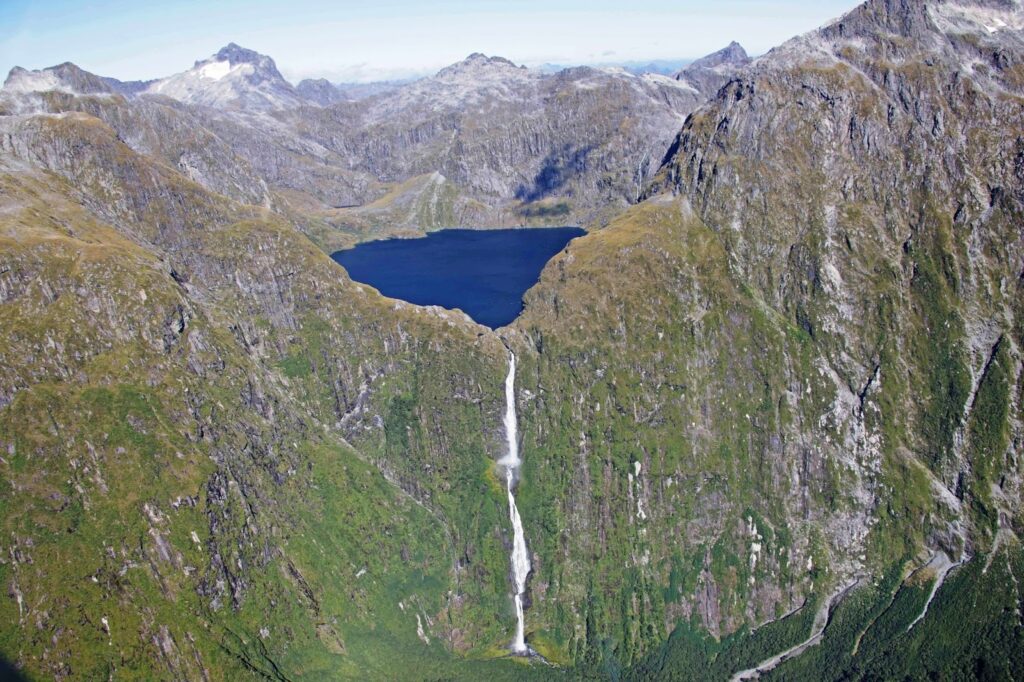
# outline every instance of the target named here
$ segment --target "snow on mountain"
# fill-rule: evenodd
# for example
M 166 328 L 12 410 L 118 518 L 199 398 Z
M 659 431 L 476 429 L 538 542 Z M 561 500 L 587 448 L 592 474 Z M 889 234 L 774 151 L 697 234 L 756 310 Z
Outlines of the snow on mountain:
M 231 43 L 206 60 L 196 62 L 192 69 L 154 82 L 145 90 L 145 94 L 162 95 L 191 104 L 223 108 L 241 108 L 259 111 L 299 107 L 307 101 L 285 80 L 270 57 Z
M 4 91 L 14 94 L 54 91 L 67 92 L 74 92 L 71 88 L 60 80 L 52 70 L 27 70 L 21 67 L 14 67 L 9 74 L 3 86 Z
M 1024 11 L 1019 1 L 1004 3 L 962 3 L 952 2 L 938 5 L 932 8 L 932 16 L 938 26 L 946 32 L 963 32 L 980 28 L 990 34 L 1006 30 L 1020 31 L 1024 26 Z
M 886 63 L 894 65 L 917 61 L 922 44 L 928 46 L 933 61 L 941 58 L 957 65 L 987 87 L 1002 78 L 1002 70 L 1010 65 L 1006 52 L 1007 46 L 1024 47 L 1024 9 L 1020 0 L 960 0 L 940 3 L 923 2 L 892 6 L 876 1 L 868 2 L 816 30 L 789 40 L 756 60 L 755 65 L 801 62 L 812 55 L 825 63 L 845 61 L 858 63 L 869 58 L 875 43 L 881 38 L 898 37 L 886 43 Z M 905 35 L 914 38 L 909 48 L 900 42 Z
M 136 84 L 124 83 L 115 79 L 101 77 L 84 70 L 72 63 L 66 62 L 59 65 L 39 70 L 29 70 L 16 66 L 10 72 L 3 86 L 4 91 L 11 94 L 22 94 L 55 91 L 73 94 L 112 94 L 126 91 Z

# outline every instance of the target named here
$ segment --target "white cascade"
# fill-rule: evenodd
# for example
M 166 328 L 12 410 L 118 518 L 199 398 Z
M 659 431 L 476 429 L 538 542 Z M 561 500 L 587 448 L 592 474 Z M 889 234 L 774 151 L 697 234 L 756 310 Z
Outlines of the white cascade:
M 515 653 L 524 653 L 528 651 L 525 641 L 525 624 L 523 602 L 527 578 L 531 568 L 521 519 L 515 502 L 514 491 L 518 473 L 522 462 L 519 455 L 514 387 L 515 369 L 515 355 L 510 351 L 509 371 L 505 381 L 506 410 L 503 418 L 507 443 L 507 454 L 497 463 L 505 469 L 510 516 L 513 528 L 513 545 L 511 557 L 512 574 L 514 585 L 514 599 L 517 619 L 516 634 L 511 646 Z

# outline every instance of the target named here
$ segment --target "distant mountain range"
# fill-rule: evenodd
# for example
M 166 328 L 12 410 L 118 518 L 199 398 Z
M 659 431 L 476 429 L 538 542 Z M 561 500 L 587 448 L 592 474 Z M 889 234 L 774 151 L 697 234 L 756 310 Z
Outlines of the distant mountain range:
M 150 141 L 170 144 L 158 120 L 169 115 L 192 120 L 226 146 L 199 150 L 186 161 L 192 179 L 224 192 L 225 166 L 237 180 L 239 159 L 259 176 L 229 190 L 232 195 L 281 203 L 285 198 L 276 191 L 289 192 L 288 200 L 319 205 L 324 219 L 350 230 L 415 230 L 456 223 L 520 224 L 541 221 L 595 222 L 636 200 L 685 116 L 746 62 L 741 48 L 721 52 L 671 77 L 652 73 L 637 75 L 620 68 L 575 67 L 552 73 L 520 67 L 505 59 L 476 54 L 429 77 L 406 83 L 343 85 L 307 80 L 294 87 L 285 80 L 270 57 L 231 44 L 186 71 L 162 79 L 128 83 L 92 75 L 71 64 L 35 71 L 13 68 L 1 93 L 18 96 L 13 106 L 26 111 L 53 111 L 52 102 L 41 93 L 58 91 L 67 95 L 120 95 L 125 100 L 93 101 L 90 110 L 120 130 L 125 139 L 139 139 L 141 131 L 152 131 L 141 151 L 151 151 Z M 191 137 L 195 128 L 183 123 Z
M 113 78 L 99 77 L 109 89 L 127 95 L 135 95 L 153 88 L 152 93 L 166 95 L 192 103 L 212 105 L 238 100 L 245 88 L 241 81 L 253 86 L 263 85 L 264 92 L 246 106 L 285 108 L 296 105 L 295 95 L 305 102 L 326 106 L 343 100 L 358 99 L 389 91 L 419 79 L 411 78 L 394 81 L 360 82 L 333 82 L 325 78 L 305 79 L 293 86 L 284 79 L 271 58 L 231 43 L 209 58 L 197 61 L 192 69 L 170 77 L 143 81 L 120 81 Z M 733 43 L 729 48 L 700 59 L 685 59 L 595 63 L 592 68 L 620 68 L 635 75 L 654 74 L 674 76 L 690 64 L 700 63 L 727 52 L 739 44 Z M 52 73 L 68 87 L 76 79 L 62 71 L 77 66 L 67 63 L 33 73 L 16 66 L 8 76 L 11 88 L 46 88 L 46 83 L 30 75 Z M 560 65 L 547 63 L 534 68 L 542 73 L 553 74 L 581 65 Z M 79 87 L 89 87 L 78 81 Z

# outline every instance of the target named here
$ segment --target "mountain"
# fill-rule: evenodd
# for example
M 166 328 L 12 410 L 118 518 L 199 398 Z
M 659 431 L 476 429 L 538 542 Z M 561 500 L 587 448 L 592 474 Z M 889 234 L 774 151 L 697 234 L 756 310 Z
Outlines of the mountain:
M 1024 660 L 995 653 L 1021 646 L 1017 583 L 1022 569 L 1021 368 L 1024 249 L 1020 230 L 1024 180 L 1020 170 L 1021 113 L 1022 8 L 1005 2 L 936 3 L 871 0 L 830 25 L 782 45 L 744 69 L 687 119 L 643 203 L 571 246 L 548 266 L 515 326 L 538 354 L 524 356 L 525 389 L 544 398 L 524 406 L 524 432 L 535 434 L 530 482 L 544 512 L 527 534 L 551 528 L 537 561 L 553 579 L 529 615 L 536 627 L 555 629 L 569 610 L 578 643 L 615 631 L 617 654 L 634 657 L 660 639 L 658 632 L 682 621 L 677 639 L 640 661 L 640 680 L 699 669 L 724 678 L 738 671 L 717 667 L 741 654 L 719 637 L 816 602 L 824 629 L 823 643 L 788 661 L 751 656 L 747 670 L 763 659 L 780 679 L 902 679 L 1002 669 L 1006 678 L 1020 676 Z M 790 626 L 813 633 L 811 622 L 792 619 Z
M 723 49 L 692 62 L 674 75 L 676 79 L 690 84 L 708 97 L 713 96 L 719 88 L 723 85 L 741 69 L 752 61 L 742 46 L 734 41 Z
M 475 54 L 420 81 L 359 86 L 306 82 L 299 91 L 283 81 L 271 58 L 231 45 L 187 72 L 146 84 L 122 84 L 90 74 L 96 89 L 124 96 L 129 102 L 89 100 L 89 110 L 131 140 L 159 127 L 139 122 L 140 112 L 162 104 L 161 117 L 173 109 L 230 149 L 202 162 L 202 166 L 234 164 L 237 158 L 259 175 L 279 204 L 295 206 L 320 240 L 348 244 L 349 235 L 409 233 L 457 223 L 489 225 L 549 224 L 563 222 L 601 223 L 638 198 L 686 115 L 706 98 L 691 85 L 656 74 L 634 75 L 622 69 L 580 67 L 549 75 L 520 67 L 502 58 Z M 80 99 L 22 95 L 8 100 L 12 107 L 55 113 L 82 105 Z M 192 177 L 217 192 L 228 188 L 216 176 L 199 167 Z M 264 190 L 246 181 L 245 196 L 252 196 Z M 35 90 L 55 88 L 46 76 Z M 161 146 L 180 144 L 153 134 Z M 173 161 L 185 165 L 201 163 L 190 157 Z M 62 84 L 68 95 L 85 93 Z M 252 117 L 253 111 L 274 115 L 268 118 Z M 483 111 L 490 125 L 477 125 Z M 424 182 L 440 176 L 444 183 Z
M 659 75 L 636 76 L 621 69 L 576 68 L 549 75 L 521 67 L 505 59 L 476 54 L 429 77 L 355 104 L 346 103 L 319 111 L 294 112 L 291 117 L 306 139 L 349 159 L 349 168 L 392 184 L 437 173 L 448 182 L 448 211 L 440 224 L 466 223 L 459 215 L 471 215 L 487 224 L 517 224 L 538 220 L 600 222 L 612 206 L 620 208 L 635 200 L 646 178 L 652 173 L 685 115 L 704 99 L 692 87 Z M 377 203 L 371 216 L 358 207 L 336 217 L 345 225 L 357 226 L 367 220 L 411 222 L 413 228 L 419 218 L 401 211 L 391 218 L 384 217 Z
M 215 105 L 138 92 L 67 65 L 37 72 L 14 70 L 0 93 L 0 584 L 0 667 L 40 678 L 315 679 L 1020 679 L 1024 674 L 1021 444 L 1024 440 L 1024 78 L 1024 9 L 1010 1 L 872 0 L 738 69 L 707 99 L 686 81 L 584 67 L 546 75 L 478 54 L 428 79 L 358 101 L 278 107 L 240 74 L 238 97 Z M 559 221 L 590 215 L 589 232 L 551 259 L 516 322 L 495 332 L 454 311 L 394 301 L 353 280 L 326 255 L 333 245 L 455 222 Z M 539 658 L 508 657 L 515 620 L 509 559 L 514 540 L 508 493 L 494 466 L 506 453 L 507 388 L 518 418 L 522 464 L 515 500 L 532 567 L 524 594 L 526 641 Z M 228 54 L 197 64 L 220 69 L 259 65 Z M 516 354 L 515 382 L 508 387 L 509 349 Z
M 322 106 L 327 106 L 349 98 L 338 88 L 326 79 L 322 79 L 303 79 L 296 87 L 296 92 L 305 99 Z
M 101 79 L 83 71 L 70 62 L 53 67 L 36 71 L 31 71 L 16 66 L 9 73 L 4 83 L 4 89 L 10 92 L 27 93 L 49 91 L 61 91 L 84 94 L 97 93 L 110 93 L 114 90 Z
M 40 70 L 31 71 L 15 66 L 8 75 L 3 87 L 7 92 L 30 93 L 57 91 L 73 94 L 120 94 L 129 95 L 142 92 L 150 83 L 138 81 L 123 82 L 116 79 L 96 76 L 69 62 Z
M 192 69 L 154 82 L 147 87 L 144 93 L 165 96 L 194 105 L 264 111 L 299 106 L 303 103 L 303 97 L 282 76 L 271 58 L 231 43 L 206 60 L 196 62 Z
M 750 59 L 743 47 L 734 40 L 729 45 L 720 50 L 693 61 L 687 67 L 691 69 L 713 69 L 724 66 L 743 66 L 750 62 Z

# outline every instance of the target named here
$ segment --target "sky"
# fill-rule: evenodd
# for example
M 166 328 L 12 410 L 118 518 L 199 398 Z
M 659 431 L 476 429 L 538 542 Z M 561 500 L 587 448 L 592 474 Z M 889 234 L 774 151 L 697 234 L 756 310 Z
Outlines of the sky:
M 695 58 L 714 51 L 736 39 L 752 54 L 760 54 L 793 36 L 812 29 L 854 7 L 858 0 L 649 0 L 636 4 L 615 0 L 290 0 L 286 2 L 263 0 L 0 0 L 0 78 L 14 65 L 35 69 L 70 61 L 91 72 L 124 80 L 157 78 L 183 71 L 231 41 L 272 56 L 285 77 L 294 82 L 307 77 L 326 77 L 333 81 L 364 81 L 418 76 L 432 73 L 475 52 L 501 56 L 531 67 L 547 63 L 567 65 Z

